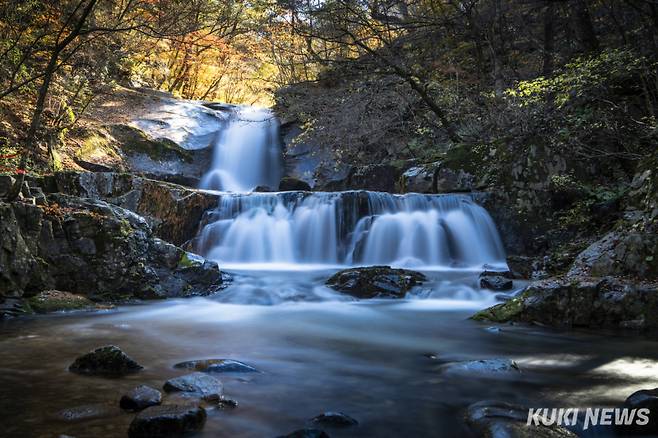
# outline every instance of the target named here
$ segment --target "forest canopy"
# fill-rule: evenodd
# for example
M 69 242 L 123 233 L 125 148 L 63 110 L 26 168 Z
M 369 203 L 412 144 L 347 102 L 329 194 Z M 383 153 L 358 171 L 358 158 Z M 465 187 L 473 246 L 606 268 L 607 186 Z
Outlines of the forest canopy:
M 69 0 L 59 1 L 7 0 L 0 7 L 0 104 L 8 125 L 25 124 L 26 128 L 16 135 L 4 132 L 4 147 L 24 145 L 27 150 L 47 149 L 54 163 L 58 146 L 93 102 L 116 85 L 153 88 L 187 99 L 292 107 L 314 140 L 345 151 L 345 156 L 373 152 L 372 147 L 391 153 L 385 139 L 391 135 L 374 121 L 350 116 L 348 107 L 341 111 L 347 119 L 360 120 L 359 125 L 333 134 L 328 124 L 349 127 L 349 121 L 320 107 L 367 106 L 366 113 L 379 112 L 379 122 L 399 132 L 415 133 L 403 146 L 412 157 L 433 156 L 437 142 L 485 144 L 499 138 L 502 131 L 527 126 L 538 113 L 550 124 L 567 117 L 569 123 L 584 123 L 584 133 L 596 128 L 582 114 L 578 120 L 554 112 L 568 103 L 588 98 L 597 111 L 619 115 L 618 109 L 605 104 L 611 79 L 622 94 L 638 96 L 622 105 L 621 115 L 636 121 L 644 136 L 654 135 L 657 90 L 658 4 L 655 0 L 381 0 Z M 330 91 L 306 103 L 290 98 L 290 93 L 304 92 L 310 86 L 341 87 L 340 96 L 332 99 Z

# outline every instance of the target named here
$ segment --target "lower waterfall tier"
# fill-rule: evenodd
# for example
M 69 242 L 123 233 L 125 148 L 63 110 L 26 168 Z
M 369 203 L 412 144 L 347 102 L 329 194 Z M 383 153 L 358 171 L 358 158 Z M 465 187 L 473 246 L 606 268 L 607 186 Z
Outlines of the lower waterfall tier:
M 417 194 L 395 195 L 380 192 L 351 191 L 324 193 L 294 192 L 237 194 L 222 193 L 218 208 L 207 216 L 205 225 L 194 243 L 195 249 L 201 255 L 225 264 L 310 264 L 355 265 L 389 264 L 394 266 L 463 268 L 480 267 L 485 264 L 504 264 L 505 253 L 494 223 L 489 214 L 468 195 L 427 195 Z

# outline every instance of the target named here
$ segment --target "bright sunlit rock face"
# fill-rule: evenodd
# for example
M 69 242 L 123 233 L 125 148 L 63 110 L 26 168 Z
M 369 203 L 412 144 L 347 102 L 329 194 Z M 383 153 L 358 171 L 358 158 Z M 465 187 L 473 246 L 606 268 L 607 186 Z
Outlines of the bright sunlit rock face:
M 228 121 L 226 128 L 222 130 L 215 141 L 213 161 L 209 171 L 204 176 L 199 187 L 205 189 L 238 192 L 247 192 L 259 186 L 266 186 L 273 189 L 277 188 L 282 174 L 281 153 L 279 134 L 279 123 L 270 110 L 266 109 L 250 107 L 236 107 Z

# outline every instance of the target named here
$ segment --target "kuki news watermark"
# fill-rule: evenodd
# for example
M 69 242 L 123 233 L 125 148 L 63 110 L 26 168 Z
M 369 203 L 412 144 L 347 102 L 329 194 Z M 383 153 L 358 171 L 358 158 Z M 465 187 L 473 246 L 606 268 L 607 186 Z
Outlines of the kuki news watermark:
M 550 426 L 554 425 L 563 426 L 581 426 L 584 431 L 593 426 L 646 426 L 649 422 L 650 409 L 646 408 L 532 408 L 528 410 L 527 425 L 538 425 Z M 583 413 L 582 422 L 578 423 Z

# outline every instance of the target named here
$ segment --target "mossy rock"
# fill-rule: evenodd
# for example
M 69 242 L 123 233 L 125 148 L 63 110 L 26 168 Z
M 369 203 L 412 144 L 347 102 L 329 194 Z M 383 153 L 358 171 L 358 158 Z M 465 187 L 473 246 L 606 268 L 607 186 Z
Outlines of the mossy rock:
M 87 298 L 83 296 L 61 291 L 51 290 L 42 292 L 28 300 L 28 304 L 33 311 L 37 313 L 47 313 L 61 311 L 86 310 L 96 308 L 96 304 Z
M 142 153 L 148 156 L 152 159 L 157 161 L 165 159 L 177 158 L 187 162 L 192 162 L 193 158 L 190 152 L 182 148 L 176 143 L 168 139 L 153 139 L 140 129 L 127 125 L 118 124 L 110 126 L 109 130 L 112 136 L 121 143 L 121 149 L 128 154 Z
M 504 303 L 498 304 L 478 312 L 470 318 L 477 321 L 485 321 L 501 323 L 512 321 L 520 314 L 523 309 L 523 298 L 518 297 Z

